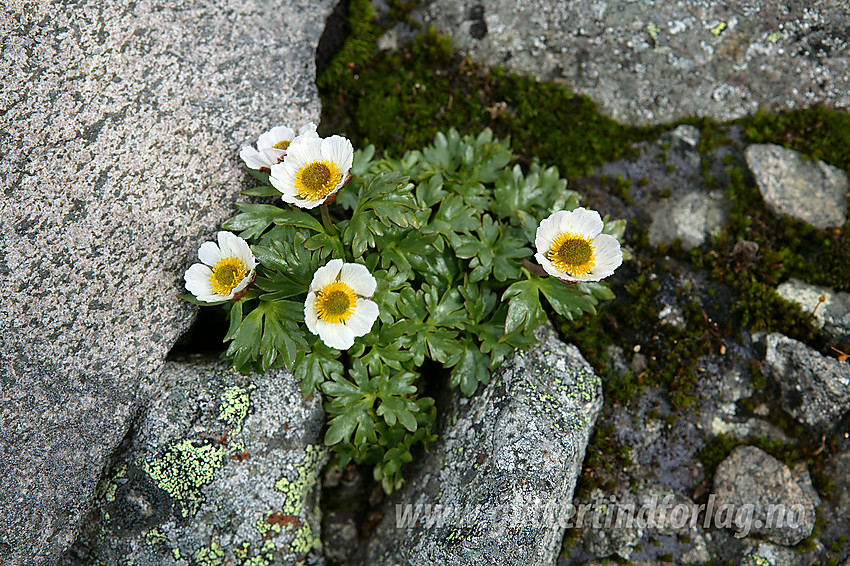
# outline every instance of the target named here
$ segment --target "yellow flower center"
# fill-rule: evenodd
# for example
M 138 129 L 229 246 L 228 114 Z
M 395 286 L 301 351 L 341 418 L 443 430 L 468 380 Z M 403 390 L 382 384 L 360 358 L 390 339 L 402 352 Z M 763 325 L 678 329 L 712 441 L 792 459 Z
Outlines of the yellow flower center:
M 345 283 L 338 281 L 328 285 L 316 293 L 316 301 L 315 305 L 317 317 L 322 320 L 335 324 L 346 322 L 354 312 L 356 301 L 356 295 L 352 289 Z
M 273 148 L 283 150 L 289 149 L 288 148 L 291 142 L 291 140 L 282 140 L 274 145 Z
M 545 253 L 545 257 L 551 261 L 556 268 L 574 277 L 586 274 L 594 267 L 596 258 L 589 238 L 580 235 L 569 233 L 559 235 L 553 242 L 551 249 Z
M 295 187 L 299 197 L 306 200 L 321 200 L 328 196 L 336 187 L 342 179 L 342 173 L 334 162 L 325 160 L 320 160 L 308 164 L 304 166 L 296 173 L 295 180 Z
M 245 264 L 241 259 L 234 257 L 229 257 L 221 259 L 213 268 L 209 283 L 212 289 L 217 295 L 227 296 L 237 287 L 247 274 L 247 268 Z

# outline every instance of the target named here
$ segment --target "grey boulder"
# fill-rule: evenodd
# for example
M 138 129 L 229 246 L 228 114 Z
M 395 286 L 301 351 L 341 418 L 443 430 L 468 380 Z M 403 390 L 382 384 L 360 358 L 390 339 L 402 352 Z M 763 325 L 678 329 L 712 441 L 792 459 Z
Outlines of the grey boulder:
M 460 566 L 501 564 L 506 565 L 541 566 L 554 564 L 570 514 L 573 489 L 581 469 L 584 451 L 602 403 L 601 382 L 575 347 L 561 343 L 550 326 L 539 328 L 540 345 L 517 353 L 506 362 L 490 383 L 470 398 L 455 398 L 450 421 L 444 426 L 437 441 L 416 469 L 408 473 L 408 482 L 387 504 L 383 519 L 374 532 L 361 563 L 375 566 L 402 564 L 411 566 L 441 564 Z
M 755 178 L 766 206 L 777 216 L 787 215 L 821 229 L 841 227 L 846 220 L 848 180 L 843 171 L 820 160 L 807 161 L 796 151 L 770 144 L 749 145 L 745 151 L 746 161 Z
M 681 241 L 681 247 L 686 250 L 702 245 L 713 236 L 719 234 L 728 220 L 729 202 L 720 191 L 710 193 L 692 192 L 662 204 L 653 212 L 648 236 L 651 245 L 656 246 L 663 244 L 668 245 L 677 239 Z
M 315 85 L 315 50 L 333 1 L 296 0 L 280 4 L 265 0 L 142 2 L 83 0 L 79 2 L 3 2 L 0 12 L 3 54 L 0 65 L 0 168 L 4 197 L 0 203 L 0 328 L 0 559 L 3 565 L 51 564 L 70 545 L 108 459 L 127 431 L 131 420 L 155 387 L 167 352 L 191 322 L 195 307 L 180 300 L 183 273 L 196 259 L 198 249 L 235 210 L 233 204 L 248 179 L 237 157 L 240 146 L 255 143 L 259 133 L 281 123 L 298 126 L 319 116 L 320 104 Z
M 603 111 L 619 121 L 636 125 L 661 124 L 696 115 L 725 121 L 746 116 L 761 108 L 773 111 L 808 107 L 821 102 L 840 108 L 850 107 L 850 42 L 846 36 L 850 15 L 843 3 L 830 0 L 768 2 L 764 0 L 633 2 L 606 2 L 591 0 L 435 0 L 425 3 L 419 18 L 451 37 L 455 46 L 474 60 L 543 79 L 564 82 L 570 89 L 594 99 Z
M 749 446 L 738 446 L 717 468 L 714 479 L 715 506 L 714 524 L 730 528 L 745 535 L 763 535 L 767 540 L 781 545 L 792 546 L 811 535 L 815 522 L 815 507 L 821 503 L 812 486 L 808 473 L 795 476 L 788 467 L 757 447 Z
M 818 428 L 828 428 L 835 425 L 850 408 L 850 364 L 826 357 L 802 343 L 777 333 L 767 335 L 766 343 L 767 347 L 765 361 L 779 384 L 782 392 L 782 406 L 801 423 Z
M 220 566 L 250 562 L 293 564 L 320 553 L 317 475 L 328 456 L 321 444 L 324 415 L 318 395 L 305 400 L 294 377 L 286 371 L 273 371 L 260 375 L 243 376 L 220 362 L 200 364 L 168 362 L 162 374 L 170 387 L 157 398 L 108 472 L 98 484 L 96 507 L 72 552 L 66 558 L 66 565 L 104 562 L 111 565 L 152 566 L 189 563 Z

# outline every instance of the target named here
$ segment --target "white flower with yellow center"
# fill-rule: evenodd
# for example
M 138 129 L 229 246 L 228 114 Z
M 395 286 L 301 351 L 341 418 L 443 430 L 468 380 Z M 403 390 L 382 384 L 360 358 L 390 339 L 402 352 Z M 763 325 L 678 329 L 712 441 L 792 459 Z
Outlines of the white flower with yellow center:
M 604 225 L 598 212 L 582 208 L 577 208 L 572 211 L 558 211 L 541 222 L 537 230 L 535 243 L 537 250 L 535 257 L 539 263 L 548 274 L 566 281 L 598 281 L 609 276 L 621 265 L 623 257 L 619 242 L 612 236 L 602 233 Z
M 191 266 L 184 275 L 186 289 L 202 302 L 213 302 L 237 300 L 255 277 L 257 263 L 246 241 L 228 231 L 220 231 L 217 235 L 218 244 L 206 241 L 199 249 L 198 256 L 201 262 Z
M 354 343 L 354 338 L 368 334 L 379 314 L 379 309 L 376 303 L 370 300 L 376 289 L 376 280 L 365 266 L 352 263 L 345 263 L 339 258 L 330 261 L 323 267 L 316 270 L 305 302 L 305 321 L 310 332 L 319 336 L 327 346 L 341 350 L 348 350 Z
M 303 126 L 297 134 L 293 129 L 286 126 L 277 126 L 266 132 L 259 137 L 256 148 L 249 146 L 243 147 L 240 151 L 240 156 L 247 166 L 253 170 L 268 169 L 282 161 L 288 148 L 292 142 L 301 137 L 309 138 L 310 137 L 317 138 L 316 125 L 312 122 Z
M 345 138 L 337 135 L 326 138 L 299 138 L 289 146 L 286 157 L 282 163 L 271 167 L 270 183 L 281 192 L 283 201 L 307 209 L 312 209 L 322 204 L 350 180 L 350 171 L 353 161 L 353 145 Z

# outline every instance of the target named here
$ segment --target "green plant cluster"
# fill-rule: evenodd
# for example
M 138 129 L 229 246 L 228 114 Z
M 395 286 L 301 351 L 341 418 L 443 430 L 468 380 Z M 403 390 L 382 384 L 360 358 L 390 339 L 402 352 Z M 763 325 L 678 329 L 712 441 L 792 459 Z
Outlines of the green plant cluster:
M 412 460 L 413 447 L 430 443 L 435 416 L 434 400 L 423 395 L 422 367 L 431 362 L 446 368 L 450 384 L 470 396 L 514 350 L 536 343 L 533 332 L 546 318 L 545 305 L 569 320 L 594 312 L 599 301 L 614 297 L 607 286 L 598 282 L 567 285 L 555 278 L 541 277 L 525 259 L 531 256 L 537 224 L 555 210 L 571 210 L 579 206 L 578 194 L 567 189 L 556 168 L 509 166 L 513 158 L 508 142 L 495 140 L 488 129 L 473 138 L 454 131 L 437 134 L 432 144 L 394 159 L 374 159 L 374 146 L 355 153 L 351 183 L 341 191 L 323 222 L 308 211 L 255 203 L 239 204 L 241 212 L 223 226 L 249 241 L 260 265 L 255 285 L 238 301 L 225 304 L 230 317 L 227 355 L 240 372 L 286 367 L 299 379 L 305 396 L 320 389 L 330 421 L 325 437 L 340 466 L 352 461 L 373 466 L 375 477 L 388 492 L 402 485 L 401 465 Z M 345 352 L 334 350 L 304 328 L 304 301 L 315 271 L 333 257 L 364 264 L 379 282 L 373 299 L 381 311 L 376 326 Z M 605 223 L 605 232 L 622 238 L 624 221 Z M 265 185 L 246 191 L 251 196 L 274 196 L 275 188 Z M 267 184 L 267 174 L 253 174 Z

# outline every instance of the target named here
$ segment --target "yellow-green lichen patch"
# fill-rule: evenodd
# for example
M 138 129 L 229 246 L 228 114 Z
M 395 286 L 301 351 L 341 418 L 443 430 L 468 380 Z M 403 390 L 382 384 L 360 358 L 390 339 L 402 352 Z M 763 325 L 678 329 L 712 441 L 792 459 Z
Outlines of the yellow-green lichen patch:
M 232 386 L 225 389 L 222 395 L 220 412 L 218 418 L 221 421 L 226 423 L 230 428 L 230 434 L 241 432 L 242 425 L 246 417 L 251 406 L 249 394 L 249 389 L 236 386 Z
M 754 563 L 758 566 L 772 566 L 772 563 L 767 559 L 761 556 L 755 555 L 751 555 L 752 558 Z
M 250 542 L 244 541 L 238 546 L 233 548 L 233 554 L 238 560 L 243 561 L 247 559 L 250 548 Z
M 99 481 L 95 490 L 95 496 L 108 502 L 114 501 L 118 485 L 116 480 L 127 477 L 126 464 L 123 463 L 116 466 L 113 475 L 109 478 L 104 478 Z
M 320 538 L 314 534 L 312 529 L 308 523 L 304 523 L 295 533 L 295 537 L 290 544 L 291 551 L 297 555 L 300 554 L 306 554 L 315 548 L 320 547 L 321 543 Z
M 213 480 L 215 471 L 223 465 L 226 451 L 222 448 L 208 444 L 197 445 L 189 440 L 184 440 L 168 448 L 163 455 L 149 461 L 145 460 L 142 467 L 159 488 L 163 490 L 180 503 L 183 517 L 196 514 L 205 499 L 201 488 Z
M 584 403 L 588 403 L 594 400 L 601 387 L 601 379 L 594 373 L 585 369 L 580 369 L 575 372 L 575 377 L 572 384 L 562 384 L 556 379 L 556 383 L 563 391 L 567 392 L 570 398 Z
M 244 566 L 268 566 L 271 562 L 271 556 L 255 556 L 248 559 L 241 564 Z
M 324 451 L 320 446 L 307 445 L 305 459 L 301 465 L 296 467 L 297 479 L 291 480 L 285 476 L 281 477 L 275 484 L 275 489 L 283 493 L 287 499 L 280 511 L 285 515 L 299 516 L 305 499 L 316 483 L 318 464 L 324 455 Z
M 181 556 L 181 552 L 180 552 L 179 548 L 173 548 L 172 551 L 172 555 L 175 561 L 176 560 L 180 560 Z
M 224 552 L 216 542 L 212 542 L 210 547 L 202 547 L 195 552 L 193 556 L 193 562 L 198 566 L 222 566 L 224 556 Z
M 278 513 L 272 511 L 268 511 L 266 517 L 258 519 L 256 526 L 262 537 L 265 539 L 269 532 L 281 533 L 281 524 L 276 522 L 274 523 L 269 522 L 269 518 Z
M 166 542 L 168 538 L 155 527 L 147 532 L 146 537 L 148 544 L 153 545 L 159 542 Z

